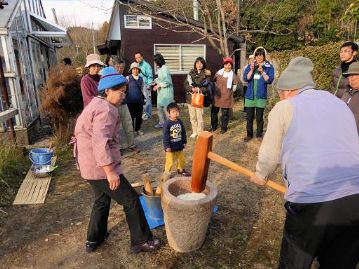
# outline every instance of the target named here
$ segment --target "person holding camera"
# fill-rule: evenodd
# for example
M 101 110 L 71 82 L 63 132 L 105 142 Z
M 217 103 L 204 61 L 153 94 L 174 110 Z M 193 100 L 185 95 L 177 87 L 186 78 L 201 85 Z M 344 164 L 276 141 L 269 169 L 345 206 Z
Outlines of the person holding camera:
M 244 139 L 245 142 L 247 142 L 253 138 L 253 126 L 254 116 L 255 116 L 257 125 L 256 136 L 257 138 L 261 138 L 263 135 L 263 130 L 264 122 L 263 118 L 264 110 L 266 106 L 267 102 L 267 85 L 273 82 L 275 73 L 273 65 L 268 61 L 266 59 L 266 51 L 263 47 L 259 47 L 255 49 L 254 53 L 255 60 L 249 65 L 246 68 L 243 75 L 244 80 L 248 83 L 248 87 L 245 96 L 245 108 L 247 115 L 246 117 L 247 121 L 247 135 Z
M 246 68 L 253 62 L 254 62 L 255 58 L 253 54 L 252 54 L 248 56 L 247 60 L 247 64 L 241 69 L 240 76 L 240 81 L 242 85 L 242 91 L 241 96 L 243 96 L 243 110 L 245 113 L 245 95 L 248 87 L 248 83 L 244 80 L 243 75 Z

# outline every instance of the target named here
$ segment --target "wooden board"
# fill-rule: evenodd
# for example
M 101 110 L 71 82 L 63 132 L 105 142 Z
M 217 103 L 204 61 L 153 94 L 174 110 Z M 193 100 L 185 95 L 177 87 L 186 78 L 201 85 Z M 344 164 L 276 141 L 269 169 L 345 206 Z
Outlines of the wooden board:
M 14 108 L 11 108 L 5 111 L 0 112 L 0 123 L 3 122 L 7 121 L 7 120 L 12 118 L 18 114 L 18 110 Z
M 51 176 L 46 177 L 42 178 L 35 177 L 30 168 L 23 182 L 20 187 L 13 203 L 14 205 L 29 204 L 39 204 L 44 203 L 47 195 L 51 180 Z M 51 163 L 54 167 L 56 162 L 56 157 L 57 156 L 53 157 Z

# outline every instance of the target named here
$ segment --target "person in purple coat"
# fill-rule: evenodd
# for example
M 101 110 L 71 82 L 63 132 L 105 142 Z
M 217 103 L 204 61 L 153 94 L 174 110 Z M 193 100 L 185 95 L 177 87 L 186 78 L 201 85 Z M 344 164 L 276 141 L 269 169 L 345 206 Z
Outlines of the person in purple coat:
M 86 57 L 86 63 L 85 68 L 88 68 L 88 73 L 82 77 L 81 82 L 81 89 L 83 100 L 83 104 L 85 108 L 90 102 L 97 94 L 97 88 L 100 78 L 99 71 L 100 73 L 101 69 L 104 65 L 104 63 L 100 60 L 100 56 L 97 54 L 91 54 Z

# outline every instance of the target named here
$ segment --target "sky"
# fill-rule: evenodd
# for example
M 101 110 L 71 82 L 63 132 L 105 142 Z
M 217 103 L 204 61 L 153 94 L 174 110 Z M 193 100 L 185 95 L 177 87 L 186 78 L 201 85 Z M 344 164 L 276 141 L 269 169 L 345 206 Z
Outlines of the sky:
M 66 27 L 71 26 L 84 26 L 91 27 L 93 22 L 94 28 L 99 28 L 106 21 L 110 20 L 112 8 L 114 0 L 42 0 L 43 5 L 47 19 L 54 21 L 54 17 L 51 9 L 55 8 L 59 24 Z

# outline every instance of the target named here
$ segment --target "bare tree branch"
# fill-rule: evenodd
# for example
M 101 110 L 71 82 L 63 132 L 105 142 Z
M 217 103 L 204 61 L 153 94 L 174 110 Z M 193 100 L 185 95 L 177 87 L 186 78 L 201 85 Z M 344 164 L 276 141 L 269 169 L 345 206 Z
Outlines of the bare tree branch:
M 269 19 L 263 29 L 257 29 L 253 30 L 247 29 L 240 29 L 235 25 L 231 25 L 237 21 L 233 19 L 233 13 L 239 13 L 238 8 L 231 2 L 222 2 L 225 0 L 199 0 L 199 9 L 202 21 L 200 22 L 187 17 L 184 7 L 179 1 L 177 5 L 166 10 L 158 8 L 147 2 L 139 0 L 134 0 L 127 3 L 117 0 L 117 3 L 128 8 L 128 10 L 136 14 L 142 14 L 154 19 L 154 23 L 163 29 L 167 29 L 176 32 L 194 32 L 202 36 L 195 41 L 192 42 L 197 42 L 206 38 L 212 47 L 218 51 L 220 55 L 227 56 L 229 55 L 228 40 L 230 39 L 238 41 L 238 34 L 245 34 L 247 36 L 252 33 L 265 33 L 273 35 L 283 36 L 291 34 L 293 32 L 288 29 L 286 33 L 281 33 L 273 31 L 268 31 L 267 29 L 271 22 Z M 249 1 L 250 5 L 254 4 Z M 267 0 L 267 5 L 269 0 Z
M 240 30 L 239 33 L 267 33 L 273 35 L 282 36 L 286 36 L 292 34 L 293 32 L 292 30 L 286 29 L 289 31 L 286 33 L 280 33 L 272 31 L 264 30 Z
M 228 44 L 227 32 L 226 21 L 223 8 L 222 7 L 221 0 L 216 0 L 217 7 L 220 15 L 220 19 L 218 27 L 220 29 L 221 27 L 219 26 L 222 26 L 223 41 L 223 45 L 225 56 L 227 56 L 229 55 Z

